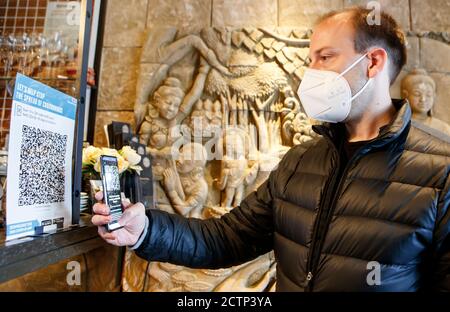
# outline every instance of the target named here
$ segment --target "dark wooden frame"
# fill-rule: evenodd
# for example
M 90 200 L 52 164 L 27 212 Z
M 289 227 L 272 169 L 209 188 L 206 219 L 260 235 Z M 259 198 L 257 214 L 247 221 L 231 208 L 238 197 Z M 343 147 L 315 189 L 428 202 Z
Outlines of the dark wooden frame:
M 4 228 L 0 234 L 0 283 L 1 283 L 48 266 L 49 265 L 68 258 L 88 252 L 107 244 L 99 237 L 97 227 L 90 223 L 90 216 L 85 216 L 80 221 L 80 199 L 82 172 L 81 170 L 85 111 L 88 59 L 92 12 L 92 0 L 81 0 L 81 15 L 79 43 L 79 54 L 81 58 L 78 69 L 79 74 L 78 105 L 76 118 L 73 159 L 73 182 L 72 205 L 72 226 L 66 229 L 58 230 L 40 235 L 31 236 L 6 242 L 1 238 L 4 238 Z

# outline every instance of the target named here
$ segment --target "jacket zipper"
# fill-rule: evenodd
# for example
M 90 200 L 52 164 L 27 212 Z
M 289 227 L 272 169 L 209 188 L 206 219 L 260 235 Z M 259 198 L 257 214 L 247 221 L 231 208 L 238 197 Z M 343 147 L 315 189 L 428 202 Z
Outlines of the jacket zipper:
M 324 223 L 323 219 L 325 214 L 325 207 L 329 207 L 329 199 L 336 183 L 337 176 L 339 172 L 334 167 L 332 174 L 332 176 L 329 181 L 325 188 L 325 197 L 320 206 L 315 222 L 313 229 L 312 240 L 306 267 L 308 272 L 304 283 L 305 287 L 305 291 L 312 291 L 311 287 L 311 283 L 313 276 L 313 268 L 315 267 L 314 262 L 316 262 L 316 254 L 319 249 L 317 246 L 321 232 L 322 224 Z M 340 157 L 338 154 L 338 165 L 340 162 Z M 320 251 L 319 254 L 320 257 Z
M 318 230 L 321 235 L 317 237 L 317 242 L 316 240 L 317 248 L 315 245 L 315 250 L 312 250 L 312 255 L 310 263 L 310 271 L 307 273 L 310 277 L 307 284 L 308 288 L 308 291 L 312 291 L 313 286 L 311 282 L 313 275 L 313 271 L 315 274 L 319 262 L 322 249 L 325 238 L 328 231 L 329 225 L 334 212 L 338 196 L 339 196 L 342 188 L 343 182 L 345 180 L 350 162 L 349 162 L 342 173 L 337 187 L 333 197 L 332 193 L 330 196 L 334 199 L 329 202 L 329 208 L 326 212 L 323 222 Z
M 329 183 L 325 188 L 325 199 L 319 209 L 318 215 L 314 224 L 311 247 L 307 262 L 307 270 L 308 272 L 304 284 L 305 292 L 311 292 L 313 287 L 312 281 L 320 259 L 320 256 L 323 245 L 334 210 L 336 205 L 337 199 L 340 194 L 342 187 L 348 172 L 348 168 L 356 159 L 360 151 L 356 151 L 353 156 L 349 159 L 340 176 L 339 181 L 336 180 L 339 176 L 340 170 L 333 169 L 332 176 Z M 340 152 L 336 148 L 330 139 L 330 142 L 338 156 L 338 166 L 340 166 L 341 158 Z M 326 212 L 325 210 L 326 206 L 330 208 Z M 337 187 L 335 188 L 337 181 L 338 183 Z M 335 189 L 334 195 L 332 194 Z

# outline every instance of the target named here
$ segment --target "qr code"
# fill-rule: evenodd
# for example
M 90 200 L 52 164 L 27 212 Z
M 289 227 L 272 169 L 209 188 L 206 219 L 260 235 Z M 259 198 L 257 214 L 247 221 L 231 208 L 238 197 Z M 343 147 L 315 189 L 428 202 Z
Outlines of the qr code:
M 19 206 L 60 202 L 64 201 L 65 189 L 65 157 L 66 151 L 67 135 L 62 135 L 30 126 L 23 125 L 23 133 L 21 145 L 20 160 L 19 185 Z
M 105 173 L 107 181 L 108 188 L 112 190 L 120 190 L 120 184 L 118 167 L 116 166 L 105 166 Z

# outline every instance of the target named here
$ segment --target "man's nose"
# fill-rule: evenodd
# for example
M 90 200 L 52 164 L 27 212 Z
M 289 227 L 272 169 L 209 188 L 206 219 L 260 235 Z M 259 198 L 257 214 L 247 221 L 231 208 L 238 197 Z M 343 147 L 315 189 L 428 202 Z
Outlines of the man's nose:
M 311 60 L 310 64 L 307 66 L 310 68 L 319 70 L 321 69 L 317 62 L 312 60 Z

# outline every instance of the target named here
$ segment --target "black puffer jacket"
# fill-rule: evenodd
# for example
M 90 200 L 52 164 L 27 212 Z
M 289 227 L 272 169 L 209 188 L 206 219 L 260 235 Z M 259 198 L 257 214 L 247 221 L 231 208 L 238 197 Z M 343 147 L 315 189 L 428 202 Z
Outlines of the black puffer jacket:
M 322 136 L 307 149 L 300 146 L 291 149 L 265 183 L 228 214 L 219 219 L 189 219 L 155 210 L 149 212 L 150 226 L 143 242 L 136 251 L 139 256 L 148 260 L 165 261 L 197 268 L 218 268 L 239 264 L 274 249 L 277 262 L 277 291 L 393 291 L 450 290 L 450 144 L 433 136 L 411 124 L 411 111 L 407 102 L 393 101 L 399 111 L 393 123 L 381 129 L 379 136 L 358 150 L 342 172 L 342 179 L 337 178 L 339 158 L 335 142 L 340 142 L 333 127 L 321 126 L 315 128 Z M 380 285 L 367 282 L 368 274 L 377 270 L 372 261 L 380 263 Z

